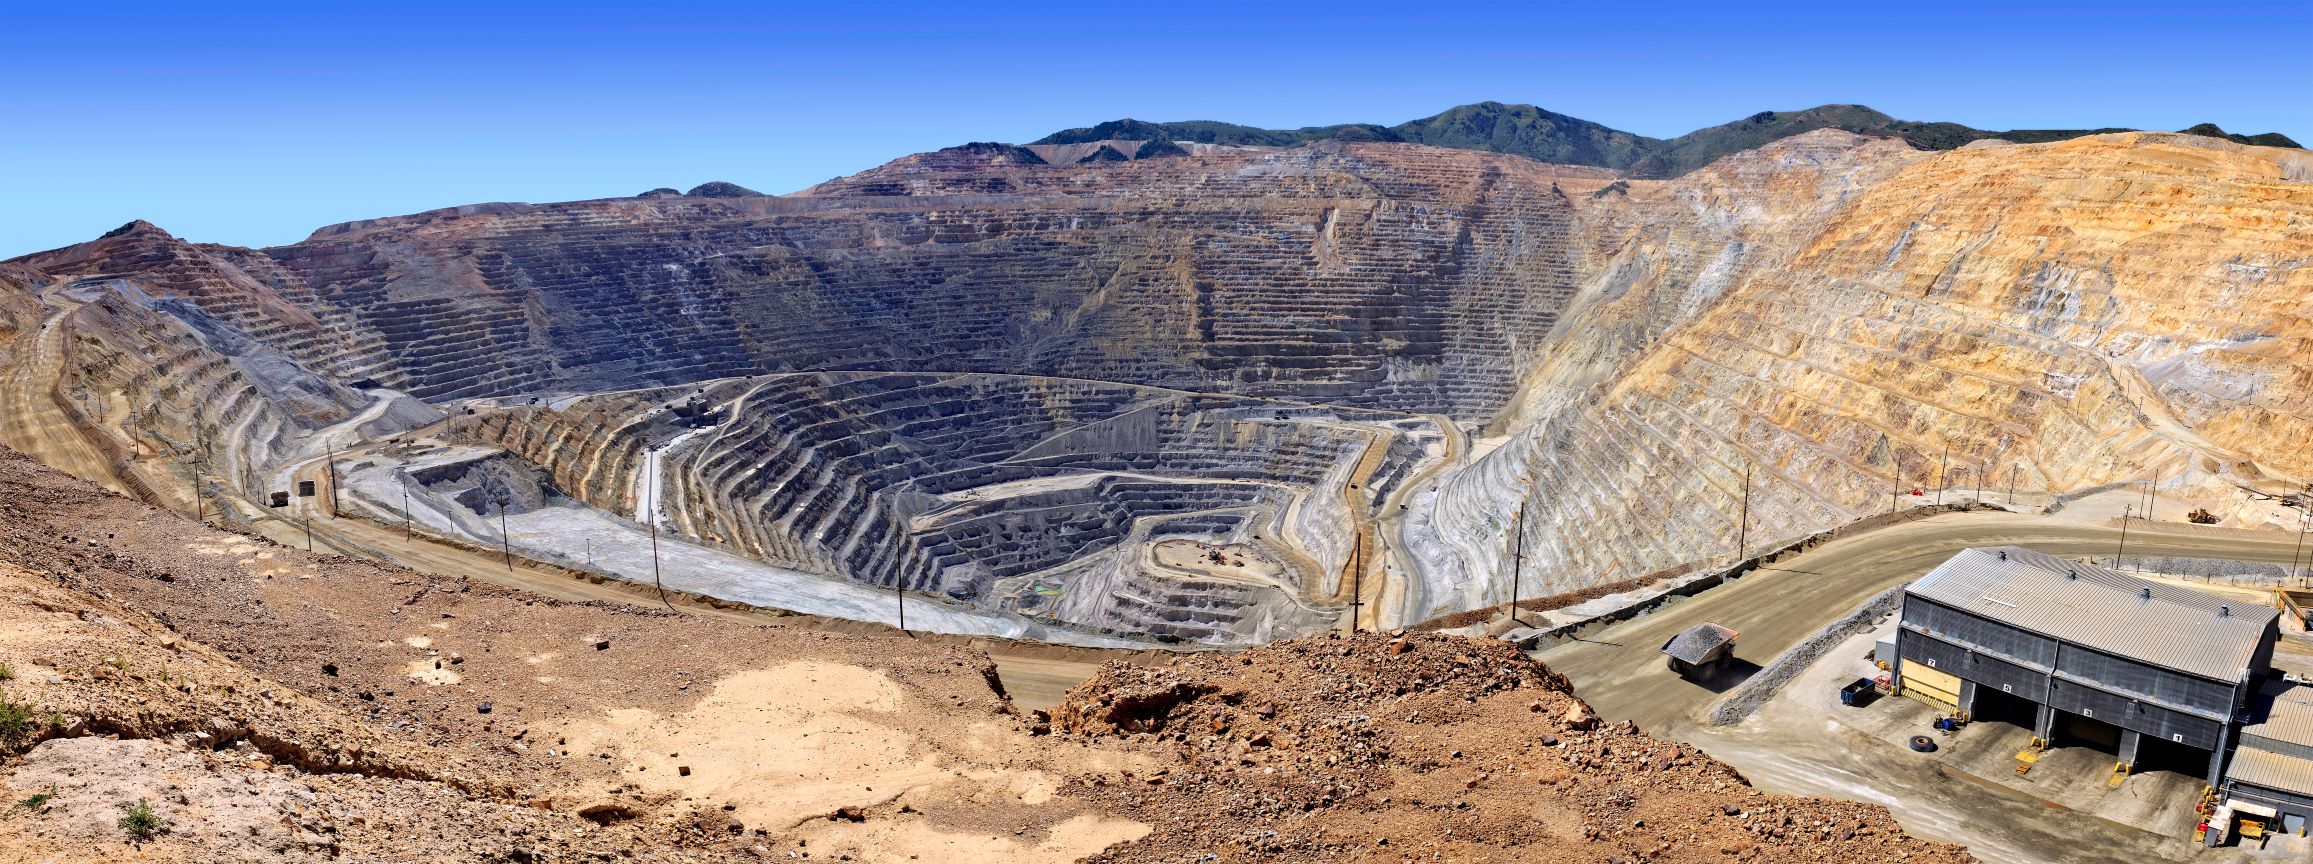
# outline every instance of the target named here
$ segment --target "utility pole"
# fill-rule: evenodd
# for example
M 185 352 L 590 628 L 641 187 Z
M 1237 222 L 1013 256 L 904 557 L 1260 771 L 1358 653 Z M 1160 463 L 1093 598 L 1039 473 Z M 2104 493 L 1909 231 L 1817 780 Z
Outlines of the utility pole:
M 200 493 L 202 457 L 197 453 L 192 461 L 191 485 L 190 490 L 191 496 L 196 506 L 196 521 L 206 523 L 205 508 Z
M 2154 512 L 2157 506 L 2157 490 L 2160 474 L 2156 471 L 2151 482 L 2148 486 L 2148 501 L 2146 509 L 2148 523 L 2154 519 Z
M 2015 488 L 2019 471 L 2019 466 L 2012 464 L 2011 469 L 2011 478 L 2008 486 L 2007 503 L 2011 508 L 2015 506 Z
M 2133 505 L 2129 505 L 2124 511 L 2124 515 L 2116 553 L 2113 559 L 2113 569 L 2118 570 L 2120 566 L 2120 560 L 2125 548 L 2125 540 L 2128 522 L 2133 510 Z
M 1938 475 L 1938 494 L 1935 502 L 1939 507 L 1943 502 L 1945 488 L 1949 485 L 1948 481 L 1949 459 L 1949 444 L 1947 443 L 1944 448 Z
M 413 531 L 410 506 L 409 479 L 405 474 L 402 484 L 403 501 L 402 514 L 405 525 L 405 543 L 413 538 Z
M 1352 595 L 1350 603 L 1349 629 L 1351 634 L 1357 633 L 1358 619 L 1361 601 L 1362 561 L 1362 532 L 1354 535 L 1351 568 L 1353 580 Z
M 1747 519 L 1748 501 L 1750 494 L 1751 468 L 1746 465 L 1743 481 L 1742 503 L 1739 512 L 1739 520 L 1738 541 L 1735 559 L 1738 566 L 1743 559 L 1747 546 Z
M 337 476 L 334 471 L 335 451 L 333 443 L 327 443 L 328 454 L 325 464 L 325 473 L 330 488 L 331 504 L 331 519 L 339 518 L 339 485 Z
M 1509 617 L 1513 624 L 1524 624 L 1518 617 L 1518 601 L 1520 600 L 1521 588 L 1523 549 L 1523 504 L 1514 514 L 1514 537 L 1512 546 L 1513 558 L 1513 582 L 1509 605 Z
M 501 522 L 501 544 L 505 567 L 510 574 L 513 570 L 510 551 L 510 537 L 508 529 L 507 516 L 510 500 L 509 491 L 501 488 L 499 499 Z
M 1891 500 L 1890 515 L 1899 509 L 1902 490 L 1902 478 L 1900 462 L 1899 458 L 1891 456 L 1891 461 L 1894 466 L 1894 485 L 1891 491 Z
M 2303 576 L 2299 569 L 2299 562 L 2307 532 L 2307 523 L 2309 518 L 2313 518 L 2313 512 L 2301 513 L 2300 524 L 2300 530 L 2293 553 L 2292 562 L 2290 566 L 2290 575 L 2302 581 Z
M 209 449 L 205 433 L 196 422 L 195 429 L 199 448 L 192 461 L 193 469 L 192 495 L 196 506 L 196 520 L 205 523 L 205 503 L 201 497 L 202 469 Z
M 657 534 L 658 510 L 659 506 L 656 489 L 656 457 L 646 459 L 646 468 L 649 472 L 645 479 L 650 499 L 646 514 L 649 527 L 654 586 L 663 604 L 672 610 L 671 602 L 667 600 L 663 586 L 661 575 Z M 902 600 L 902 628 L 904 632 L 904 599 Z

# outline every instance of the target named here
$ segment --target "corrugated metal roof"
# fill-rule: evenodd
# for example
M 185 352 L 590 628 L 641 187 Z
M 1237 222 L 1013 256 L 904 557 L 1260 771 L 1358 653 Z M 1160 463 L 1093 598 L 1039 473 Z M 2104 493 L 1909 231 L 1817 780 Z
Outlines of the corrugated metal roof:
M 2100 567 L 2012 546 L 1963 550 L 1909 587 L 1908 593 L 2049 637 L 2155 665 L 2224 682 L 2236 682 L 2249 665 L 2278 610 L 2136 578 Z
M 1660 652 L 1689 663 L 1701 663 L 1712 651 L 1736 638 L 1736 632 L 1715 624 L 1705 622 L 1683 631 L 1664 645 Z
M 2313 747 L 2313 687 L 2276 682 L 2279 686 L 2269 687 L 2252 704 L 2249 723 L 2242 728 L 2243 735 Z
M 2242 748 L 2237 750 L 2225 775 L 2230 780 L 2303 795 L 2313 795 L 2313 761 L 2293 756 L 2261 750 Z

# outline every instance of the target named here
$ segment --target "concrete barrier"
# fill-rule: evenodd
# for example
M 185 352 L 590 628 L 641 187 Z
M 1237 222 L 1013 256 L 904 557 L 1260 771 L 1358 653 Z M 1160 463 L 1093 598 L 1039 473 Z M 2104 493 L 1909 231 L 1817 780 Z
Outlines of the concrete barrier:
M 1748 718 L 1792 680 L 1842 642 L 1873 627 L 1876 622 L 1900 609 L 1902 594 L 1909 582 L 1887 589 L 1779 655 L 1759 671 L 1723 695 L 1707 715 L 1712 725 L 1730 725 Z
M 1773 545 L 1770 550 L 1723 569 L 1677 585 L 1664 593 L 1598 616 L 1535 632 L 1520 642 L 1521 647 L 1561 641 L 1589 628 L 1609 625 L 1634 618 L 1679 598 L 1694 596 L 1764 566 L 1790 558 L 1835 540 L 1892 525 L 1926 518 L 1944 513 L 1985 509 L 2006 511 L 1999 507 L 1970 500 L 1939 505 L 1925 505 L 1863 518 L 1842 526 Z

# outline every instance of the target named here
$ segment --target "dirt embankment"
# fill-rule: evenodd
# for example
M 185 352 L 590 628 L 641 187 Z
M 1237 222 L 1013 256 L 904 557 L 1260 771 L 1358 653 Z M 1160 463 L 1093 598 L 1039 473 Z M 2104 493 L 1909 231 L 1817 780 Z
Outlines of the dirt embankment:
M 1447 636 L 1364 634 L 1301 639 L 1227 656 L 1197 655 L 1160 668 L 1110 666 L 1049 715 L 1049 731 L 1060 737 L 1119 742 L 1171 757 L 1136 775 L 1082 777 L 1072 791 L 1111 811 L 1155 828 L 1148 837 L 1097 856 L 1098 861 L 1266 860 L 1756 861 L 1967 861 L 1964 849 L 1908 838 L 1884 808 L 1860 803 L 1770 796 L 1753 788 L 1734 770 L 1685 745 L 1653 739 L 1628 724 L 1601 725 L 1562 677 L 1503 643 Z
M 1959 850 L 1907 839 L 1876 806 L 1767 797 L 1698 752 L 1620 727 L 1597 728 L 1561 677 L 1502 645 L 1443 636 L 1320 638 L 1151 667 L 1112 663 L 1045 718 L 1015 711 L 984 654 L 961 645 L 876 633 L 841 633 L 603 602 L 574 603 L 337 556 L 315 555 L 192 523 L 0 452 L 0 770 L 0 839 L 0 861 L 727 861 L 784 860 L 925 861 L 1390 860 L 1483 854 L 1629 860 L 1962 860 Z M 135 841 L 121 820 L 139 800 L 151 806 L 159 831 Z
M 1014 861 L 1070 861 L 1142 829 L 1055 792 L 1065 778 L 1127 757 L 1092 747 L 1040 747 L 998 687 L 987 655 L 959 645 L 894 635 L 850 634 L 604 602 L 575 603 L 338 556 L 316 555 L 192 523 L 0 451 L 0 712 L 0 810 L 33 799 L 0 824 L 0 861 L 95 860 L 661 861 L 754 860 L 828 848 L 872 828 L 879 851 L 856 851 L 853 860 L 959 860 L 949 848 L 1001 852 Z M 170 827 L 136 849 L 116 820 L 140 798 Z

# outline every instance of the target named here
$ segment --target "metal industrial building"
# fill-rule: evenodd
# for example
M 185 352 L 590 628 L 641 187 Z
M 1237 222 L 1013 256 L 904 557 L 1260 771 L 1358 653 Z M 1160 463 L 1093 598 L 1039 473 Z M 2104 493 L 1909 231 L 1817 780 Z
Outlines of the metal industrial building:
M 2270 676 L 2270 660 L 2279 635 L 2277 610 L 2138 579 L 2108 569 L 2015 547 L 1964 550 L 1906 589 L 1897 634 L 1894 686 L 1901 692 L 1973 717 L 1997 706 L 2031 714 L 2036 746 L 2046 746 L 2062 729 L 2115 742 L 2123 770 L 2133 769 L 2143 751 L 2156 746 L 2206 760 L 2208 786 L 2217 787 L 2236 734 Z
M 2220 787 L 2221 808 L 2209 821 L 2219 830 L 2228 831 L 2240 820 L 2261 819 L 2267 827 L 2287 834 L 2302 835 L 2313 821 L 2313 687 L 2280 681 L 2269 682 L 2253 704 Z

